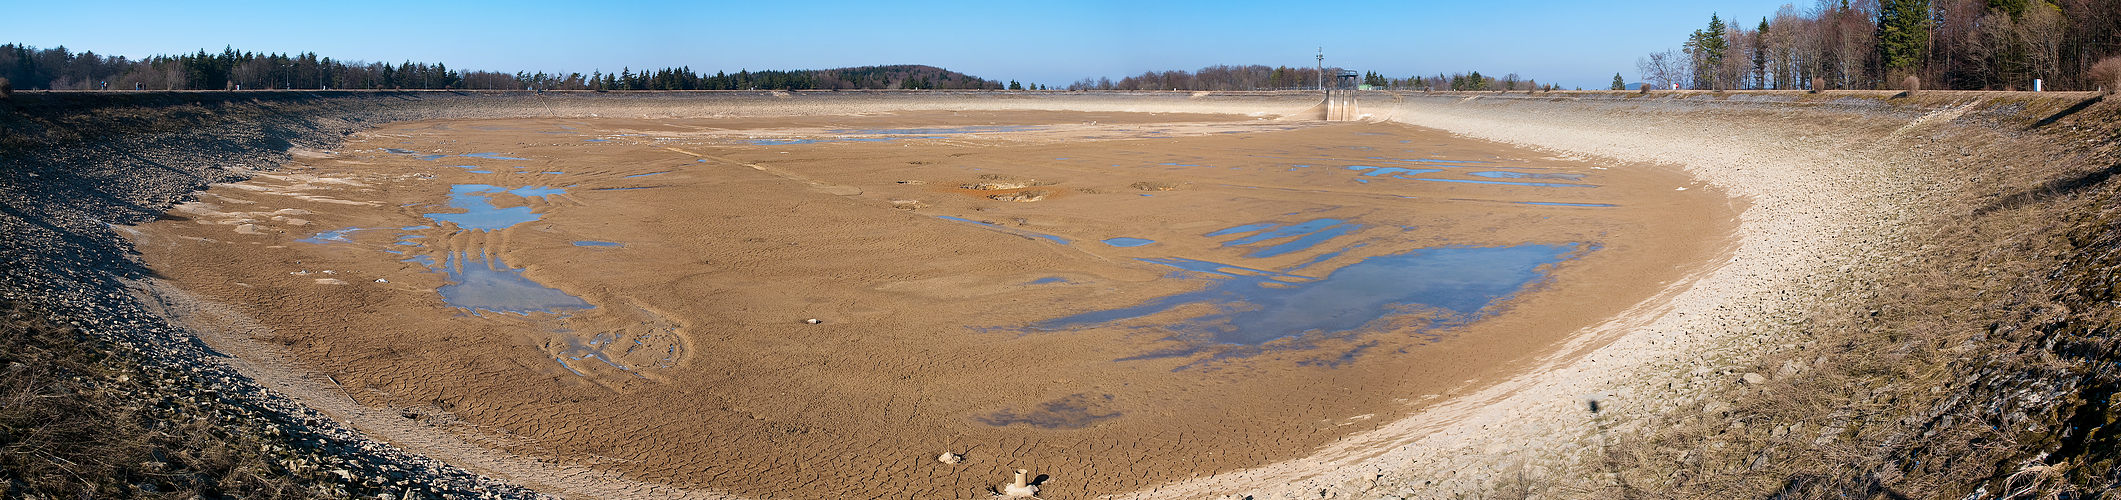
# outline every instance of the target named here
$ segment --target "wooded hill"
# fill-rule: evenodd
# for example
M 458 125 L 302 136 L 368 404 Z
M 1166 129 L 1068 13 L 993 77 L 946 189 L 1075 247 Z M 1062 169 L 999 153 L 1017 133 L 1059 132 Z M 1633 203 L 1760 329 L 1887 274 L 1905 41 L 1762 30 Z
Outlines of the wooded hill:
M 1208 91 L 1294 90 L 1319 88 L 1320 84 L 1331 86 L 1336 84 L 1332 75 L 1338 74 L 1342 68 L 1326 68 L 1324 81 L 1319 80 L 1320 72 L 1317 68 L 1253 65 L 1241 66 L 1217 65 L 1202 68 L 1194 72 L 1178 70 L 1144 73 L 1115 81 L 1108 78 L 1085 78 L 1068 86 L 1067 90 L 1185 90 Z M 1365 72 L 1358 83 L 1380 89 L 1477 91 L 1482 90 L 1530 90 L 1555 88 L 1511 73 L 1500 77 L 1484 76 L 1478 71 L 1467 73 L 1416 75 L 1402 79 L 1389 77 L 1376 72 Z
M 0 75 L 18 89 L 83 90 L 389 89 L 686 90 L 916 89 L 1001 89 L 1003 83 L 926 65 L 869 66 L 818 70 L 782 70 L 708 74 L 681 67 L 635 72 L 626 67 L 619 73 L 573 73 L 458 71 L 440 63 L 405 62 L 397 64 L 341 61 L 308 53 L 294 55 L 241 52 L 228 47 L 216 55 L 202 50 L 192 54 L 155 56 L 140 60 L 71 51 L 63 47 L 43 49 L 17 44 L 0 45 Z

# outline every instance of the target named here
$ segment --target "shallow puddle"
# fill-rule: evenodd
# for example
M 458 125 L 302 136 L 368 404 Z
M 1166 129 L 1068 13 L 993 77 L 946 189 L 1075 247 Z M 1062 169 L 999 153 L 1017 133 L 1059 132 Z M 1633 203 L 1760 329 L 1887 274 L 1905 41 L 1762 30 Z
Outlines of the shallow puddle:
M 1282 338 L 1300 337 L 1308 341 L 1409 327 L 1418 329 L 1462 324 L 1481 317 L 1490 305 L 1521 291 L 1544 275 L 1546 266 L 1574 257 L 1580 250 L 1579 244 L 1552 245 L 1529 244 L 1503 247 L 1441 247 L 1370 257 L 1317 278 L 1190 259 L 1141 259 L 1182 270 L 1173 277 L 1211 281 L 1203 290 L 1162 297 L 1136 306 L 1084 313 L 1031 324 L 1030 330 L 1055 331 L 1114 324 L 1149 317 L 1191 305 L 1211 305 L 1214 312 L 1183 318 L 1166 318 L 1149 325 L 1171 333 L 1167 339 L 1187 344 L 1179 349 L 1159 352 L 1155 357 L 1189 356 L 1222 345 L 1255 346 Z
M 522 314 L 555 312 L 564 310 L 593 308 L 586 301 L 562 291 L 544 286 L 522 275 L 524 270 L 510 267 L 497 255 L 453 253 L 448 256 L 439 269 L 454 283 L 440 287 L 438 291 L 447 304 L 478 314 L 485 312 Z
M 1397 167 L 1383 167 L 1359 165 L 1352 165 L 1344 168 L 1355 171 L 1364 171 L 1363 176 L 1378 176 L 1395 177 L 1405 179 L 1413 179 L 1410 176 L 1428 173 L 1441 172 L 1441 169 L 1413 169 Z
M 1466 175 L 1488 178 L 1517 179 L 1550 179 L 1573 180 L 1582 180 L 1585 176 L 1581 174 L 1547 173 L 1532 173 L 1505 171 L 1482 171 L 1469 173 Z
M 538 220 L 540 216 L 527 206 L 501 208 L 494 205 L 490 199 L 491 195 L 503 193 L 514 194 L 523 198 L 541 197 L 563 193 L 564 189 L 545 187 L 524 187 L 508 189 L 482 184 L 461 184 L 452 186 L 448 207 L 465 210 L 465 213 L 427 213 L 423 215 L 437 222 L 450 222 L 463 229 L 478 230 L 500 230 L 520 223 Z
M 1336 258 L 1349 251 L 1367 246 L 1367 244 L 1358 243 L 1341 249 L 1319 255 L 1303 263 L 1287 268 L 1286 272 L 1295 272 L 1326 261 Z
M 347 228 L 319 233 L 311 237 L 295 240 L 301 242 L 318 244 L 335 243 L 348 243 L 352 242 L 350 235 L 355 232 L 369 228 L 350 227 Z
M 1223 243 L 1222 247 L 1246 246 L 1284 238 L 1294 238 L 1288 241 L 1260 248 L 1245 256 L 1249 258 L 1267 258 L 1309 249 L 1321 243 L 1360 230 L 1363 225 L 1348 223 L 1344 220 L 1327 218 L 1313 220 L 1286 226 L 1270 223 L 1244 225 L 1208 233 L 1209 237 L 1238 234 L 1258 233 Z

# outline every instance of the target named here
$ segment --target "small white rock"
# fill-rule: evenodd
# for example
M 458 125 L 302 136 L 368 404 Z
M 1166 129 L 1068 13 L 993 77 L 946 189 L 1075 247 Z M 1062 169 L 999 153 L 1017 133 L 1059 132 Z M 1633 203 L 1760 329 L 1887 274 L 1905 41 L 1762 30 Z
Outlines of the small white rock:
M 945 452 L 937 458 L 938 461 L 945 464 L 958 464 L 962 462 L 964 458 L 963 456 L 952 452 Z
M 387 279 L 382 278 L 378 278 L 373 282 L 380 283 L 388 283 Z
M 813 318 L 804 320 L 804 323 L 809 324 L 819 324 L 823 322 L 819 319 Z

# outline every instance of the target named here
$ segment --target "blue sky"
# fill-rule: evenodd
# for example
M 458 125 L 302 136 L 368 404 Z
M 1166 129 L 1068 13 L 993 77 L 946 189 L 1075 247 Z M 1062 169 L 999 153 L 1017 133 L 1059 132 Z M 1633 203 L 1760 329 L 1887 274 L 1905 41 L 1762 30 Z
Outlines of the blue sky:
M 1495 75 L 1514 73 L 1570 87 L 1604 88 L 1616 71 L 1635 81 L 1635 61 L 1647 53 L 1675 47 L 1716 13 L 1751 27 L 1787 1 L 1710 0 L 1453 2 L 1405 1 L 1327 3 L 1153 0 L 1068 2 L 798 1 L 705 2 L 524 0 L 515 2 L 377 1 L 347 2 L 169 2 L 0 0 L 0 41 L 136 57 L 223 48 L 270 52 L 312 52 L 342 60 L 443 62 L 456 69 L 578 71 L 690 66 L 696 70 L 809 69 L 878 64 L 929 64 L 992 79 L 1062 85 L 1086 77 L 1110 77 L 1219 64 L 1312 65 L 1315 52 L 1324 46 L 1329 64 L 1401 77 L 1476 70 Z

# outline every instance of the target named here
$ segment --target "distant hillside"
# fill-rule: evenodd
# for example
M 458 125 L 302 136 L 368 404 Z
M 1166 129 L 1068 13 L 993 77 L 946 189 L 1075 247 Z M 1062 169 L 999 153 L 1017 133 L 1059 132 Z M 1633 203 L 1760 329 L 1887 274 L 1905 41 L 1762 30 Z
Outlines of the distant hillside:
M 1251 65 L 1241 66 L 1217 65 L 1190 72 L 1180 70 L 1144 73 L 1115 81 L 1108 78 L 1085 78 L 1068 86 L 1067 90 L 1185 90 L 1230 91 L 1316 89 L 1322 84 L 1342 85 L 1359 84 L 1373 89 L 1478 91 L 1483 90 L 1535 90 L 1556 88 L 1512 73 L 1500 77 L 1484 76 L 1479 72 L 1426 75 L 1416 75 L 1401 79 L 1374 72 L 1363 72 L 1359 81 L 1347 82 L 1320 78 L 1320 70 L 1302 67 Z M 1339 75 L 1348 70 L 1335 67 L 1324 69 L 1326 75 Z
M 626 69 L 620 74 L 593 74 L 585 81 L 579 73 L 562 76 L 541 73 L 515 76 L 524 85 L 544 89 L 571 90 L 744 90 L 867 89 L 1001 89 L 1002 83 L 927 65 L 892 65 L 812 70 L 770 71 L 706 74 L 693 72 L 689 67 L 667 68 L 636 74 Z
M 310 53 L 292 55 L 242 52 L 226 47 L 222 52 L 151 56 L 140 60 L 71 51 L 64 47 L 45 49 L 16 44 L 0 45 L 0 77 L 19 90 L 97 90 L 390 89 L 688 90 L 909 89 L 1001 89 L 1002 83 L 926 65 L 868 66 L 819 70 L 783 70 L 701 73 L 684 66 L 634 72 L 624 67 L 620 73 L 571 73 L 468 71 L 453 70 L 442 63 L 405 62 L 396 64 L 340 61 Z
M 849 89 L 933 88 L 950 89 L 1001 89 L 1001 82 L 984 80 L 974 76 L 927 65 L 890 65 L 831 69 L 814 71 L 822 85 L 814 88 Z

